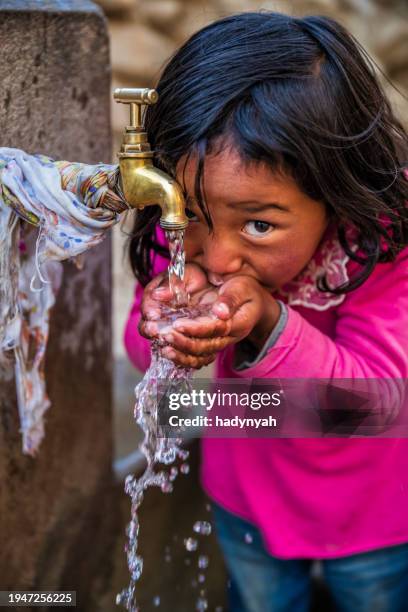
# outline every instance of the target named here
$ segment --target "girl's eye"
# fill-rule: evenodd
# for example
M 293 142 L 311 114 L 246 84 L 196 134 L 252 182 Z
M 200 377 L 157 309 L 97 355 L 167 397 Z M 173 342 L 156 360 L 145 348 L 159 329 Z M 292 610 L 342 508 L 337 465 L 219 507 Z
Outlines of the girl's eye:
M 252 236 L 258 236 L 270 234 L 273 229 L 273 227 L 270 223 L 258 220 L 253 220 L 255 221 L 250 221 L 246 223 L 245 228 L 246 233 Z
M 198 217 L 194 214 L 192 210 L 188 208 L 185 208 L 185 213 L 188 219 L 194 221 L 198 221 Z

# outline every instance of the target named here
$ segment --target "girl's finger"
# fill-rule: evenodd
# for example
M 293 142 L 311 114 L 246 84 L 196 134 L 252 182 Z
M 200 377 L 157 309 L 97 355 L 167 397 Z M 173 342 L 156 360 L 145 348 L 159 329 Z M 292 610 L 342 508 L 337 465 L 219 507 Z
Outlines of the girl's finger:
M 167 273 L 166 272 L 166 276 L 162 279 L 161 283 L 153 287 L 148 286 L 145 290 L 144 294 L 145 298 L 152 302 L 156 301 L 163 302 L 163 301 L 168 302 L 173 299 L 173 294 L 169 285 Z
M 177 319 L 173 324 L 173 328 L 187 336 L 198 338 L 210 338 L 218 336 L 224 336 L 228 335 L 231 327 L 231 320 L 224 321 L 215 317 L 203 316 L 195 319 L 181 318 Z
M 156 288 L 152 290 L 150 294 L 154 300 L 163 301 L 169 301 L 173 298 L 173 294 L 169 286 L 164 284 L 163 285 Z
M 207 276 L 204 270 L 197 264 L 192 263 L 188 263 L 185 268 L 185 272 L 184 279 L 186 287 L 188 293 L 194 293 L 210 286 Z
M 172 297 L 168 283 L 168 277 L 167 272 L 161 274 L 151 281 L 146 287 L 143 293 L 141 308 L 142 316 L 147 319 L 157 320 L 161 317 L 160 307 L 162 302 L 170 301 Z
M 145 292 L 151 292 L 161 286 L 166 286 L 166 282 L 168 286 L 168 275 L 167 271 L 164 271 L 151 280 L 145 288 Z
M 162 356 L 174 362 L 177 366 L 189 368 L 198 369 L 209 364 L 215 360 L 216 356 L 215 354 L 200 357 L 191 355 L 187 355 L 171 347 L 165 347 L 159 350 Z
M 241 275 L 230 279 L 221 286 L 219 292 L 219 296 L 212 306 L 212 312 L 221 319 L 227 319 L 234 316 L 239 309 L 246 304 L 252 301 L 254 292 L 254 287 L 257 283 L 254 279 L 243 275 Z
M 201 305 L 209 305 L 213 303 L 217 300 L 218 296 L 218 292 L 213 289 L 207 289 L 207 290 L 200 293 L 198 298 L 197 303 Z
M 188 337 L 174 330 L 172 330 L 161 336 L 163 340 L 177 350 L 187 355 L 202 356 L 214 354 L 222 350 L 233 341 L 229 336 L 220 336 L 212 338 L 201 339 Z
M 158 304 L 153 301 L 149 300 L 143 300 L 141 307 L 141 313 L 143 318 L 151 320 L 157 320 L 161 318 L 161 313 Z
M 139 333 L 144 337 L 151 340 L 159 337 L 159 333 L 160 329 L 158 323 L 155 321 L 151 321 L 141 317 L 138 327 Z
M 226 319 L 233 316 L 243 305 L 251 301 L 251 293 L 244 279 L 243 282 L 242 277 L 239 279 L 232 279 L 224 284 L 219 291 L 219 296 L 212 306 L 212 312 L 218 317 L 222 319 Z
M 209 286 L 209 282 L 205 273 L 197 264 L 187 264 L 185 268 L 184 280 L 186 287 L 187 293 L 194 293 L 203 289 Z M 168 275 L 166 271 L 165 276 L 159 284 L 152 289 L 152 295 L 155 299 L 162 300 L 170 300 L 173 296 L 168 281 Z
M 168 284 L 168 276 L 167 272 L 163 272 L 153 279 L 144 289 L 141 305 L 141 309 L 143 317 L 154 319 L 158 318 L 157 314 L 160 312 L 160 301 L 168 301 L 172 298 Z

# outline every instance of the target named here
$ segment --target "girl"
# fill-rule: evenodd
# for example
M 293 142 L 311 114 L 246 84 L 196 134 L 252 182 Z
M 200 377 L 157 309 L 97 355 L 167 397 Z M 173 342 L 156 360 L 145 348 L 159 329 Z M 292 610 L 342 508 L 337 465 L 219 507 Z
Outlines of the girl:
M 159 167 L 173 174 L 184 187 L 190 221 L 185 238 L 187 259 L 186 278 L 193 301 L 212 301 L 212 316 L 180 320 L 167 330 L 163 354 L 177 364 L 198 368 L 215 360 L 217 378 L 406 378 L 408 374 L 408 264 L 407 182 L 402 171 L 408 148 L 406 134 L 393 114 L 364 51 L 346 30 L 330 18 L 314 16 L 298 18 L 272 12 L 238 14 L 209 25 L 190 38 L 168 63 L 158 84 L 159 102 L 147 110 L 146 123 Z M 323 574 L 339 610 L 347 612 L 401 612 L 408 607 L 408 440 L 371 438 L 289 439 L 205 439 L 202 443 L 202 484 L 213 502 L 217 532 L 231 578 L 230 609 L 234 612 L 299 612 L 308 610 L 310 591 L 310 565 L 314 559 L 322 560 Z M 161 210 L 148 207 L 138 216 L 130 246 L 131 263 L 140 282 L 125 333 L 125 343 L 131 359 L 143 371 L 149 364 L 149 339 L 157 337 L 161 303 L 170 297 L 163 271 L 168 264 L 165 239 L 156 226 Z M 396 408 L 384 398 L 384 419 Z

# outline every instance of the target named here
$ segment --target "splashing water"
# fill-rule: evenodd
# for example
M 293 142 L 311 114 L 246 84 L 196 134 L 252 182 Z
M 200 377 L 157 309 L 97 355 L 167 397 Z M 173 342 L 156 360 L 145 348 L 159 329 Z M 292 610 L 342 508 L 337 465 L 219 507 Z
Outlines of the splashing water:
M 209 561 L 208 557 L 205 555 L 201 555 L 198 560 L 198 567 L 201 569 L 205 569 L 208 567 Z
M 209 522 L 205 521 L 196 521 L 198 522 L 194 523 L 193 528 L 194 532 L 203 535 L 210 535 L 212 530 L 211 524 Z
M 170 263 L 168 268 L 169 286 L 176 306 L 187 306 L 189 302 L 189 297 L 184 282 L 185 256 L 183 238 L 184 240 L 183 231 L 168 231 L 165 233 L 169 243 L 170 259 Z
M 189 473 L 190 469 L 190 466 L 188 464 L 184 463 L 180 465 L 180 473 L 185 474 L 185 475 Z
M 208 609 L 208 604 L 207 600 L 203 597 L 201 597 L 197 599 L 196 606 L 196 611 L 199 612 L 203 612 Z
M 178 469 L 176 467 L 172 467 L 169 474 L 169 479 L 171 482 L 175 480 L 178 474 Z
M 188 552 L 189 550 L 189 552 L 197 550 L 198 544 L 197 540 L 196 540 L 193 538 L 187 538 L 184 542 L 185 547 Z
M 177 367 L 173 362 L 161 356 L 159 352 L 160 341 L 154 340 L 151 347 L 151 364 L 143 379 L 135 389 L 136 402 L 134 412 L 135 420 L 144 432 L 144 437 L 140 447 L 147 460 L 147 466 L 143 474 L 138 478 L 133 475 L 126 476 L 125 491 L 131 498 L 131 519 L 126 530 L 128 541 L 125 547 L 130 575 L 130 585 L 117 595 L 116 604 L 122 604 L 129 612 L 140 612 L 135 596 L 136 584 L 143 572 L 143 559 L 138 553 L 138 543 L 139 529 L 138 510 L 143 500 L 145 490 L 153 486 L 159 486 L 164 493 L 170 493 L 173 489 L 173 483 L 179 471 L 174 467 L 169 471 L 156 469 L 158 463 L 169 465 L 179 458 L 184 463 L 190 453 L 180 447 L 182 440 L 178 438 L 166 438 L 163 430 L 158 421 L 158 412 L 161 400 L 173 392 L 191 392 L 193 369 Z M 184 281 L 185 257 L 182 231 L 166 232 L 170 250 L 169 283 L 173 298 L 171 305 L 163 306 L 163 315 L 167 324 L 182 316 L 194 317 L 204 313 L 203 308 L 189 306 L 189 298 Z M 195 550 L 192 537 L 186 541 L 186 550 Z M 189 473 L 185 463 L 179 470 L 184 474 Z M 166 554 L 166 561 L 170 561 L 170 555 Z M 163 390 L 163 381 L 167 382 Z M 197 609 L 207 609 L 203 607 Z

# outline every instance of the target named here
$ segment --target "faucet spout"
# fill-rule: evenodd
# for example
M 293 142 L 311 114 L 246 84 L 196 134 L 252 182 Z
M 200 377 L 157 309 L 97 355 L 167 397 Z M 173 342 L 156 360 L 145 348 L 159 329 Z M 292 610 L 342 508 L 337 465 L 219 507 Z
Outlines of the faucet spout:
M 188 219 L 185 214 L 185 202 L 180 185 L 168 174 L 153 166 L 153 154 L 142 121 L 141 105 L 146 104 L 153 104 L 157 102 L 158 96 L 157 91 L 150 89 L 132 89 L 124 88 L 115 90 L 114 97 L 118 102 L 130 104 L 130 125 L 125 128 L 121 150 L 118 155 L 122 187 L 124 196 L 128 204 L 134 208 L 141 209 L 150 205 L 159 205 L 162 210 L 160 225 L 167 230 L 178 230 L 185 229 L 188 224 Z
M 188 219 L 185 214 L 185 202 L 181 187 L 172 177 L 154 166 L 150 159 L 120 157 L 120 170 L 123 193 L 128 204 L 133 207 L 140 209 L 150 205 L 159 205 L 162 210 L 160 221 L 160 226 L 167 230 L 178 230 L 185 229 L 188 224 Z

